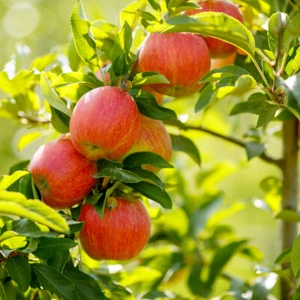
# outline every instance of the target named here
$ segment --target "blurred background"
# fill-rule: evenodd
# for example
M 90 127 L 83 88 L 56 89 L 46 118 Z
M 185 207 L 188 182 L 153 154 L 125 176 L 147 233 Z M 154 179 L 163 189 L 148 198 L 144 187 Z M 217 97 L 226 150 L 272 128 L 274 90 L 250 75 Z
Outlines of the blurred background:
M 184 196 L 195 199 L 205 192 L 210 193 L 221 190 L 223 197 L 223 208 L 232 207 L 220 217 L 220 222 L 232 226 L 238 237 L 249 239 L 251 243 L 264 253 L 263 264 L 271 267 L 275 259 L 280 252 L 279 233 L 279 224 L 260 200 L 266 196 L 259 183 L 268 176 L 280 176 L 278 170 L 257 158 L 252 159 L 248 164 L 245 150 L 235 145 L 201 132 L 189 132 L 184 134 L 194 140 L 201 153 L 202 161 L 202 167 L 197 166 L 186 154 L 174 153 L 173 162 L 181 175 L 180 179 L 184 182 L 185 192 L 172 194 L 175 202 L 185 201 Z M 22 67 L 27 68 L 33 58 L 50 52 L 58 45 L 67 46 L 71 38 L 69 19 L 75 0 L 0 0 L 0 66 L 2 70 L 19 46 L 28 58 L 28 65 Z M 165 105 L 175 110 L 182 119 L 189 118 L 191 123 L 203 125 L 222 134 L 228 134 L 243 138 L 243 134 L 250 128 L 255 127 L 256 117 L 246 115 L 227 117 L 233 104 L 226 101 L 219 104 L 209 112 L 193 114 L 193 107 L 197 96 L 193 99 L 165 100 Z M 27 129 L 16 122 L 6 119 L 0 119 L 0 174 L 7 174 L 10 166 L 20 160 L 29 159 L 42 141 L 35 142 L 21 151 L 17 151 L 18 140 Z M 82 0 L 87 16 L 89 20 L 104 19 L 115 25 L 118 21 L 118 13 L 132 0 Z M 268 128 L 264 140 L 268 142 L 268 152 L 275 156 L 279 156 L 281 151 L 280 137 L 272 134 L 278 130 L 280 123 L 273 122 Z M 233 273 L 238 273 L 246 278 L 254 275 L 254 264 L 236 257 L 229 267 Z M 272 200 L 275 207 L 280 202 L 275 190 Z M 173 172 L 166 172 L 165 178 L 172 181 Z M 169 128 L 172 132 L 176 132 L 173 128 Z

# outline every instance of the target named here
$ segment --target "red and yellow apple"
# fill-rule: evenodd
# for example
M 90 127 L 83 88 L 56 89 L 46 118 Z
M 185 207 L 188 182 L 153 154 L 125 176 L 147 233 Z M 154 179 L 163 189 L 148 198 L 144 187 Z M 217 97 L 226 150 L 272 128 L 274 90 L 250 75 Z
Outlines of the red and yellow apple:
M 159 155 L 166 160 L 170 162 L 172 154 L 172 145 L 170 136 L 165 127 L 162 121 L 157 120 L 141 115 L 142 128 L 141 133 L 139 137 L 136 142 L 130 150 L 130 151 L 125 154 L 125 157 L 133 153 L 146 151 L 148 152 L 152 152 Z M 154 172 L 158 171 L 158 169 L 150 165 L 144 166 L 144 168 L 150 171 Z
M 195 9 L 189 10 L 185 12 L 187 15 L 191 15 L 196 14 L 203 12 L 220 12 L 228 15 L 238 20 L 243 24 L 243 17 L 241 12 L 237 6 L 230 2 L 214 0 L 210 0 L 206 1 L 201 1 L 197 3 L 200 7 L 199 9 Z M 236 47 L 230 44 L 218 39 L 210 37 L 204 37 L 207 44 L 212 57 L 221 57 L 227 56 L 231 54 L 236 51 Z
M 28 169 L 32 174 L 34 182 L 39 190 L 44 202 L 51 207 L 59 209 L 68 208 L 82 201 L 91 191 L 97 180 L 92 176 L 97 172 L 97 168 L 95 162 L 90 161 L 77 151 L 69 138 L 63 137 L 63 138 L 50 142 L 42 146 L 36 151 L 31 160 Z
M 113 160 L 117 160 L 129 150 L 136 141 L 140 134 L 141 128 L 141 124 L 140 115 L 136 104 L 130 94 L 119 88 L 110 86 L 106 86 L 91 90 L 82 97 L 76 105 L 71 117 L 70 126 L 71 139 L 75 148 L 86 157 L 91 160 L 96 160 L 100 158 L 105 158 Z
M 210 57 L 208 48 L 204 40 L 201 36 L 189 33 L 177 32 L 179 33 L 154 33 L 149 35 L 144 41 L 141 47 L 139 57 L 139 66 L 142 72 L 156 72 L 162 74 L 169 80 L 170 84 L 150 84 L 149 86 L 158 93 L 176 97 L 189 95 L 195 93 L 200 89 L 201 85 L 198 84 L 199 80 L 210 70 Z
M 216 57 L 211 59 L 211 70 L 221 68 L 228 65 L 234 64 L 236 56 L 236 52 L 232 52 L 234 53 L 227 55 L 229 56 L 221 57 Z
M 147 210 L 140 200 L 128 201 L 124 198 L 119 197 L 113 198 L 116 202 L 115 207 L 105 208 L 103 220 L 97 213 L 93 205 L 85 204 L 82 206 L 80 216 L 78 220 L 84 222 L 84 225 L 79 236 L 81 244 L 86 253 L 92 258 L 98 260 L 106 259 L 117 260 L 127 260 L 135 257 L 140 253 L 147 243 L 150 235 L 151 223 Z

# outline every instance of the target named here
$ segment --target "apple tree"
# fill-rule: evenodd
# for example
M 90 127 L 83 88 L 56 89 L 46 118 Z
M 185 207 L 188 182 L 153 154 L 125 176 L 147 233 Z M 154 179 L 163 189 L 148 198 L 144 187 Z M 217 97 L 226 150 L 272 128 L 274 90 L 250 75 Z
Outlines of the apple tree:
M 19 63 L 27 57 L 20 47 L 0 73 L 0 117 L 9 119 L 25 129 L 18 141 L 18 150 L 34 145 L 30 159 L 15 162 L 0 179 L 0 299 L 280 299 L 284 300 L 299 299 L 300 241 L 296 223 L 300 221 L 298 210 L 298 151 L 300 104 L 300 5 L 300 1 L 244 0 L 229 1 L 141 0 L 134 1 L 120 11 L 117 25 L 102 19 L 91 20 L 85 15 L 84 1 L 76 0 L 69 17 L 71 37 L 66 46 L 56 47 L 49 53 L 36 57 L 28 64 Z M 280 222 L 275 259 L 268 260 L 265 253 L 247 237 L 238 234 L 238 225 L 227 221 L 241 211 L 254 219 L 259 208 Z M 253 180 L 243 173 L 243 168 L 257 163 L 261 165 Z M 240 188 L 241 197 L 234 196 L 232 185 Z M 251 188 L 252 202 L 242 193 Z M 240 157 L 227 157 L 234 147 Z M 255 232 L 267 240 L 267 233 Z M 234 173 L 236 182 L 229 179 Z M 268 167 L 272 174 L 264 172 Z

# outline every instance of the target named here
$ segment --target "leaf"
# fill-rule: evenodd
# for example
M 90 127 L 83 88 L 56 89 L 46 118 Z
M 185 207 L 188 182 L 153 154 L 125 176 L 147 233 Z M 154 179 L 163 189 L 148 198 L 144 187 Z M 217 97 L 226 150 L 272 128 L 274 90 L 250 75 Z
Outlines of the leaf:
M 235 241 L 226 245 L 226 246 L 219 248 L 216 252 L 210 264 L 209 269 L 209 274 L 207 282 L 209 286 L 213 286 L 212 285 L 215 281 L 218 275 L 222 270 L 224 267 L 232 257 L 241 247 L 243 245 L 247 242 L 246 240 L 243 240 L 239 241 Z
M 203 271 L 203 265 L 199 263 L 197 263 L 192 266 L 188 279 L 188 285 L 192 293 L 199 296 L 206 298 L 208 297 L 211 291 L 211 288 L 207 285 L 208 284 L 201 279 L 201 274 Z
M 285 209 L 276 214 L 275 218 L 291 222 L 300 222 L 300 213 L 297 212 L 293 210 L 289 209 Z
M 15 172 L 11 175 L 5 175 L 0 178 L 0 191 L 4 191 L 5 190 L 22 177 L 30 173 L 27 171 L 22 171 L 20 170 Z
M 43 95 L 45 98 L 49 103 L 52 106 L 56 109 L 62 112 L 68 116 L 71 116 L 71 112 L 67 107 L 65 102 L 59 97 L 55 91 L 51 86 L 51 84 L 49 80 L 46 76 L 42 74 L 41 77 L 41 81 L 40 83 Z
M 56 131 L 57 131 L 61 133 L 68 133 L 69 131 L 69 127 L 70 117 L 67 115 L 51 106 L 51 123 Z
M 279 108 L 279 104 L 273 105 L 274 104 L 269 104 L 267 103 L 261 110 L 259 116 L 256 126 L 256 128 L 258 128 L 267 124 L 271 121 L 272 121 L 276 113 Z
M 101 171 L 94 175 L 92 176 L 95 178 L 110 177 L 121 182 L 126 183 L 136 183 L 144 180 L 143 178 L 134 173 L 130 171 L 119 168 L 105 168 L 107 169 L 102 169 Z
M 170 134 L 172 145 L 173 150 L 177 151 L 181 151 L 186 153 L 187 154 L 200 166 L 201 164 L 201 159 L 199 151 L 193 141 L 188 138 L 181 135 L 176 135 Z
M 109 168 L 122 168 L 123 166 L 124 165 L 120 162 L 114 161 L 108 159 L 102 158 L 101 158 L 97 160 L 97 166 L 98 170 Z
M 72 281 L 55 269 L 47 265 L 39 264 L 35 263 L 31 265 L 32 272 L 33 271 L 37 277 L 41 287 L 46 290 L 50 291 L 54 293 L 58 296 L 66 300 L 79 300 L 76 290 L 75 285 Z
M 253 142 L 247 142 L 246 144 L 245 142 L 247 156 L 248 160 L 250 160 L 256 156 L 259 156 L 264 153 L 265 149 L 265 145 L 261 143 Z
M 56 254 L 58 252 L 63 248 L 69 249 L 74 248 L 77 244 L 72 240 L 68 238 L 61 238 L 41 237 L 39 241 L 38 247 L 34 253 L 32 253 L 38 257 L 43 258 L 49 259 L 47 258 L 53 258 Z
M 137 183 L 132 183 L 126 184 L 130 187 L 131 187 L 138 192 L 152 200 L 158 203 L 163 207 L 168 209 L 172 208 L 172 202 L 167 192 L 156 185 L 153 184 L 148 182 L 141 182 Z
M 95 66 L 98 66 L 98 60 L 96 50 L 96 44 L 94 40 L 90 31 L 90 22 L 86 18 L 84 10 L 81 2 L 82 1 L 78 0 L 74 7 L 72 12 L 71 19 L 71 25 L 72 33 L 74 44 L 78 54 L 82 60 Z
M 35 131 L 26 134 L 21 137 L 18 143 L 18 151 L 20 151 L 25 147 L 31 143 L 35 140 L 43 135 L 44 134 L 40 131 Z
M 21 217 L 25 217 L 34 222 L 42 224 L 58 232 L 67 233 L 69 232 L 69 228 L 64 218 L 60 214 L 50 207 L 44 203 L 38 200 L 29 200 L 23 195 L 19 193 L 13 192 L 0 192 L 0 209 L 1 213 L 5 214 L 9 214 Z
M 51 64 L 52 64 L 56 61 L 57 57 L 57 54 L 55 53 L 48 53 L 48 54 L 38 57 L 35 58 L 32 62 L 30 66 L 30 69 L 36 69 L 40 71 L 42 71 Z
M 284 33 L 286 27 L 289 22 L 289 17 L 286 13 L 277 12 L 272 15 L 269 20 L 268 25 L 268 40 L 269 46 L 272 51 L 275 55 L 280 57 L 283 53 L 283 52 L 288 50 L 291 41 L 290 39 L 288 44 L 284 43 L 283 37 Z
M 153 72 L 145 72 L 141 73 L 137 73 L 134 77 L 132 81 L 132 83 L 133 87 L 141 85 L 150 84 L 164 83 L 168 84 L 169 82 L 167 78 L 160 74 Z
M 250 31 L 240 22 L 236 19 L 224 13 L 212 12 L 202 12 L 193 16 L 179 15 L 173 17 L 169 17 L 166 21 L 166 23 L 157 28 L 157 31 L 162 32 L 190 32 L 217 38 L 234 45 L 243 50 L 251 57 L 253 58 L 255 53 L 255 43 L 254 38 Z
M 9 300 L 6 293 L 2 280 L 0 282 L 0 299 L 3 300 Z
M 290 254 L 292 249 L 290 248 L 289 248 L 285 250 L 276 258 L 275 263 L 278 264 L 280 263 L 281 264 L 285 262 L 290 262 Z
M 164 185 L 163 183 L 157 175 L 154 175 L 156 174 L 152 172 L 138 167 L 133 167 L 135 168 L 129 168 L 128 170 L 132 172 L 145 179 L 147 179 L 151 180 L 152 183 L 156 183 L 155 184 L 163 189 Z
M 77 293 L 80 299 L 81 300 L 96 300 L 107 299 L 101 290 L 96 280 L 92 277 L 84 273 L 78 269 L 70 266 L 69 266 L 64 270 L 63 274 L 74 283 L 76 290 Z
M 293 273 L 295 277 L 298 277 L 300 268 L 300 235 L 298 235 L 298 236 L 294 242 L 292 247 L 291 254 L 291 266 Z
M 230 115 L 234 115 L 242 113 L 250 113 L 254 114 L 259 115 L 264 107 L 268 105 L 268 104 L 265 100 L 265 96 L 262 94 L 258 94 L 253 94 L 248 100 L 248 101 L 237 103 L 232 109 L 230 113 Z
M 125 168 L 127 169 L 137 167 L 141 167 L 146 164 L 149 164 L 159 168 L 172 168 L 174 167 L 163 158 L 159 155 L 152 152 L 137 152 L 132 154 L 131 154 L 124 159 L 123 163 Z
M 123 25 L 122 29 L 119 34 L 119 38 L 120 44 L 121 49 L 122 49 L 128 63 L 130 59 L 130 51 L 132 44 L 132 32 L 131 28 L 127 22 L 126 20 Z
M 135 100 L 139 110 L 141 113 L 149 117 L 154 119 L 161 120 L 175 119 L 177 118 L 176 114 L 173 110 L 160 106 L 157 102 L 154 96 L 151 94 L 141 90 L 131 89 L 129 93 L 132 95 Z
M 215 69 L 214 69 L 209 72 L 203 77 L 199 83 L 215 82 L 220 80 L 220 79 L 233 76 L 237 78 L 244 75 L 250 75 L 250 73 L 246 70 L 238 66 L 232 65 L 228 65 L 230 66 L 225 66 L 221 68 Z
M 27 259 L 22 256 L 17 256 L 13 257 L 10 257 L 7 261 L 6 266 L 9 274 L 12 279 L 17 283 L 19 287 L 22 292 L 26 292 L 29 287 L 31 280 L 31 273 L 30 266 Z

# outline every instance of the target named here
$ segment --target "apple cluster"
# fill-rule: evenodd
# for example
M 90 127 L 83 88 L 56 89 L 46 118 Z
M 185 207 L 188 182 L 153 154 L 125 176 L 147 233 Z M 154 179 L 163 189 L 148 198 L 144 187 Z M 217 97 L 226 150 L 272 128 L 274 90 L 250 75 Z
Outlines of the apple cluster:
M 70 119 L 70 133 L 62 136 L 58 139 L 42 145 L 33 156 L 28 168 L 44 202 L 55 209 L 65 209 L 81 203 L 97 185 L 97 179 L 93 176 L 98 172 L 97 161 L 102 158 L 121 162 L 125 157 L 134 152 L 147 151 L 158 154 L 167 160 L 171 159 L 172 146 L 170 137 L 162 122 L 141 115 L 135 101 L 129 93 L 117 87 L 106 86 L 94 89 L 84 95 L 77 103 Z M 106 202 L 104 218 L 100 218 L 93 205 L 83 203 L 79 220 L 84 222 L 84 226 L 80 234 L 80 241 L 86 252 L 94 259 L 129 259 L 137 255 L 143 248 L 147 242 L 150 235 L 150 219 L 144 206 L 139 199 L 129 200 L 124 197 L 111 197 Z M 152 171 L 158 171 L 151 166 L 144 167 Z M 124 240 L 131 246 L 124 248 Z M 105 243 L 108 238 L 111 243 Z
M 139 199 L 133 201 L 122 197 L 111 197 L 107 199 L 104 217 L 100 218 L 93 205 L 81 202 L 99 185 L 95 175 L 98 171 L 97 161 L 102 158 L 121 162 L 130 154 L 143 151 L 156 153 L 168 161 L 171 159 L 172 147 L 170 137 L 164 125 L 161 121 L 149 118 L 139 112 L 136 102 L 126 90 L 115 86 L 104 86 L 92 90 L 83 95 L 74 108 L 70 121 L 70 133 L 40 147 L 34 155 L 28 168 L 44 202 L 55 209 L 63 209 L 82 204 L 79 220 L 85 223 L 80 233 L 80 241 L 87 254 L 96 259 L 129 259 L 137 255 L 144 247 L 150 237 L 150 219 L 144 206 Z M 156 72 L 162 74 L 168 79 L 169 83 L 159 83 L 146 85 L 141 88 L 154 94 L 160 104 L 163 95 L 178 97 L 193 94 L 201 88 L 199 82 L 210 69 L 212 57 L 227 57 L 236 51 L 235 47 L 219 40 L 190 33 L 179 32 L 177 33 L 153 33 L 147 36 L 141 47 L 138 60 L 138 69 L 142 72 Z M 242 16 L 238 8 L 231 3 L 220 1 L 199 1 L 200 9 L 190 10 L 184 13 L 191 15 L 207 11 L 223 12 L 243 22 Z M 100 72 L 95 75 L 106 83 L 110 83 L 109 73 L 104 74 Z M 155 172 L 158 170 L 150 165 L 144 165 L 145 170 Z
M 198 34 L 179 32 L 173 33 L 152 33 L 145 39 L 140 50 L 139 61 L 139 67 L 142 72 L 148 72 L 150 71 L 159 73 L 163 75 L 169 80 L 170 84 L 151 84 L 150 87 L 156 92 L 174 97 L 187 96 L 198 91 L 202 87 L 198 83 L 207 72 L 214 68 L 223 66 L 234 62 L 235 56 L 237 50 L 235 46 L 215 38 L 202 36 Z M 188 15 L 192 15 L 207 12 L 221 12 L 230 16 L 238 20 L 243 24 L 243 19 L 242 14 L 238 7 L 229 2 L 223 1 L 207 0 L 209 1 L 201 1 L 197 4 L 201 7 L 183 12 Z

